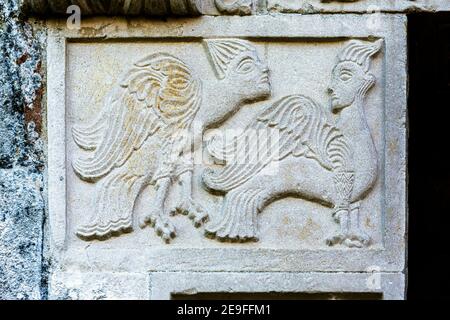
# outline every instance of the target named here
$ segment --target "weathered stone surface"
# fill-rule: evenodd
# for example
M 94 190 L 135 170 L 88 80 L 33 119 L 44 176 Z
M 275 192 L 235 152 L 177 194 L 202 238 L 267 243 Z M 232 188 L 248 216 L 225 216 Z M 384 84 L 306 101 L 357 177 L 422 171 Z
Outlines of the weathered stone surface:
M 267 11 L 271 13 L 297 13 L 308 14 L 338 12 L 347 13 L 362 12 L 366 13 L 387 12 L 404 12 L 425 11 L 430 12 L 450 10 L 450 2 L 443 0 L 169 0 L 159 0 L 147 1 L 139 0 L 125 1 L 121 0 L 107 1 L 93 1 L 41 0 L 21 0 L 22 10 L 27 15 L 67 15 L 67 8 L 71 5 L 78 5 L 83 15 L 123 15 L 134 16 L 138 15 L 151 16 L 164 16 L 179 15 L 183 16 L 210 15 L 244 15 L 266 13 Z
M 43 190 L 42 175 L 31 168 L 23 168 L 19 167 L 12 169 L 0 169 L 0 291 L 0 299 L 39 299 L 45 297 L 46 288 L 41 286 L 43 281 L 42 266 L 42 241 L 44 202 L 42 195 Z
M 66 15 L 69 7 L 73 5 L 78 6 L 82 15 L 132 15 L 166 16 L 173 15 L 191 15 L 193 16 L 201 14 L 205 2 L 201 0 L 157 0 L 149 1 L 139 0 L 125 1 L 121 0 L 85 1 L 53 0 L 23 0 L 23 11 L 32 14 L 49 14 Z
M 256 1 L 252 0 L 235 0 L 231 1 L 221 0 L 214 0 L 214 2 L 216 6 L 219 11 L 220 12 L 224 14 L 230 14 L 247 15 L 252 13 L 254 8 L 255 5 L 256 7 Z
M 335 273 L 276 273 L 262 272 L 254 273 L 248 272 L 200 273 L 188 272 L 184 273 L 168 272 L 156 272 L 150 274 L 150 299 L 169 299 L 174 295 L 186 296 L 207 293 L 238 293 L 242 294 L 249 293 L 277 293 L 281 295 L 285 293 L 331 293 L 338 299 L 340 294 L 353 293 L 358 298 L 358 294 L 371 293 L 380 294 L 381 298 L 393 300 L 403 299 L 405 287 L 404 274 L 374 273 L 347 273 L 343 274 Z
M 35 31 L 32 24 L 21 21 L 18 13 L 19 6 L 17 1 L 3 1 L 0 10 L 0 299 L 37 299 L 45 297 L 46 286 L 42 268 L 43 226 L 45 208 L 43 175 L 44 163 L 44 147 L 40 135 L 43 126 L 40 101 L 42 97 L 41 54 L 43 42 L 43 35 Z
M 340 287 L 345 292 L 382 292 L 385 297 L 402 298 L 405 261 L 405 171 L 406 41 L 404 16 L 382 14 L 378 25 L 370 24 L 366 15 L 291 15 L 235 17 L 208 17 L 159 21 L 109 19 L 106 26 L 103 18 L 85 20 L 80 30 L 67 29 L 62 21 L 50 22 L 47 49 L 47 94 L 49 159 L 49 221 L 54 280 L 50 286 L 53 298 L 65 298 L 64 279 L 120 272 L 125 277 L 145 277 L 148 271 L 191 271 L 180 277 L 208 271 L 221 272 L 217 279 L 211 273 L 200 291 L 215 291 L 216 281 L 230 272 L 268 272 L 275 290 L 288 291 L 279 277 L 271 272 L 294 272 L 299 279 L 318 273 L 332 273 L 335 290 L 347 279 L 345 273 L 355 273 L 355 287 Z M 227 148 L 217 129 L 245 129 L 251 142 Z M 366 287 L 364 280 L 374 270 L 395 278 L 394 284 L 376 290 Z M 93 297 L 94 287 L 82 280 L 73 290 L 75 298 Z M 115 289 L 105 288 L 99 298 L 117 296 Z M 207 129 L 216 129 L 216 135 L 202 141 L 202 134 L 211 133 Z M 313 286 L 300 286 L 293 291 L 313 291 Z M 266 134 L 262 139 L 250 135 L 259 130 Z M 151 280 L 152 292 L 163 290 Z M 163 295 L 188 288 L 167 289 Z M 140 290 L 135 297 L 146 296 Z
M 49 299 L 56 300 L 146 300 L 150 298 L 149 291 L 149 275 L 142 273 L 128 273 L 113 272 L 84 273 L 73 270 L 69 272 L 53 272 L 49 280 Z
M 308 14 L 334 12 L 345 12 L 349 13 L 354 12 L 375 13 L 380 12 L 400 12 L 429 11 L 429 12 L 450 10 L 450 2 L 445 0 L 267 0 L 267 7 L 269 12 L 298 13 Z
M 52 0 L 23 0 L 21 8 L 23 13 L 27 15 L 52 16 L 67 16 L 73 13 L 74 6 L 78 7 L 81 14 L 86 16 L 99 15 L 140 16 L 182 16 L 217 15 L 222 14 L 229 15 L 246 15 L 265 12 L 266 8 L 266 0 L 154 0 L 150 1 L 138 0 L 126 1 L 120 0 L 94 1 L 90 2 L 82 1 Z
M 363 294 L 380 294 L 374 298 L 393 299 L 403 299 L 405 287 L 405 278 L 403 274 L 374 272 L 366 273 L 307 273 L 235 272 L 152 272 L 148 275 L 143 273 L 101 272 L 55 272 L 50 279 L 49 299 L 93 299 L 97 300 L 114 299 L 170 299 L 177 295 L 183 297 L 200 294 L 238 294 L 242 295 L 256 293 L 297 294 L 307 293 L 324 294 L 330 293 L 337 298 L 343 295 L 350 293 L 357 297 L 363 297 Z

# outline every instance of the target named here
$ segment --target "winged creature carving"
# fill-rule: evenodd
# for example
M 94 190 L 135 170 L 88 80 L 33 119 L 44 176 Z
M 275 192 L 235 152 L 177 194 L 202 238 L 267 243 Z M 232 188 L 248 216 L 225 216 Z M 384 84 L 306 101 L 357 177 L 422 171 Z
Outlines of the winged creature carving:
M 197 227 L 209 217 L 204 209 L 192 199 L 193 146 L 199 146 L 203 129 L 222 121 L 235 112 L 247 101 L 269 97 L 270 91 L 267 74 L 267 66 L 260 60 L 254 47 L 248 41 L 236 39 L 210 39 L 206 46 L 212 57 L 221 59 L 222 68 L 218 82 L 205 84 L 206 90 L 202 91 L 202 83 L 189 66 L 179 59 L 167 53 L 155 53 L 135 63 L 114 87 L 105 100 L 101 113 L 91 125 L 76 125 L 72 128 L 73 138 L 78 146 L 87 151 L 88 155 L 80 157 L 71 162 L 75 173 L 83 180 L 96 184 L 96 199 L 87 223 L 78 227 L 76 235 L 87 240 L 93 238 L 103 239 L 134 229 L 133 209 L 137 196 L 149 185 L 153 185 L 155 190 L 153 201 L 148 207 L 148 211 L 137 219 L 140 226 L 151 225 L 167 243 L 175 236 L 176 232 L 168 214 L 180 213 L 189 215 Z M 167 194 L 175 183 L 181 184 L 181 193 L 178 200 L 172 207 L 166 208 Z M 217 98 L 226 102 L 219 108 L 211 104 L 203 104 L 202 101 L 217 101 Z M 194 118 L 201 128 L 195 136 L 192 128 Z
M 208 143 L 208 150 L 214 158 L 226 163 L 221 169 L 206 169 L 203 174 L 203 181 L 208 190 L 225 193 L 221 214 L 217 218 L 206 225 L 206 234 L 216 238 L 242 241 L 258 239 L 257 215 L 267 205 L 277 199 L 291 195 L 318 202 L 334 208 L 333 217 L 340 226 L 340 232 L 326 240 L 329 245 L 342 244 L 351 247 L 361 247 L 370 244 L 370 238 L 361 228 L 359 221 L 359 214 L 360 203 L 375 183 L 377 175 L 377 152 L 365 117 L 364 106 L 364 98 L 375 83 L 376 79 L 370 72 L 370 60 L 381 49 L 382 39 L 372 43 L 353 40 L 339 54 L 338 61 L 333 70 L 328 91 L 331 97 L 331 110 L 326 109 L 308 97 L 301 95 L 293 95 L 285 97 L 264 109 L 244 132 L 228 141 L 218 135 Z M 272 140 L 273 134 L 266 135 L 264 143 L 250 138 L 254 132 L 277 132 L 277 138 Z M 277 163 L 275 175 L 265 174 L 264 170 L 272 163 Z

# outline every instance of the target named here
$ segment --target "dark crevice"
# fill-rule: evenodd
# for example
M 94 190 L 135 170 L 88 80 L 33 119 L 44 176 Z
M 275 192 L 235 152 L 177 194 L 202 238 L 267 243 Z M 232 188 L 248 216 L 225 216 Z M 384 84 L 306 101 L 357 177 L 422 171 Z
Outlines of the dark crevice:
M 450 223 L 450 177 L 448 151 L 449 138 L 450 100 L 450 13 L 409 14 L 408 25 L 409 74 L 409 88 L 408 111 L 409 122 L 408 165 L 409 214 L 408 225 L 408 299 L 417 299 L 450 298 L 450 275 L 445 272 L 439 272 L 446 261 L 450 261 L 450 253 L 446 245 Z

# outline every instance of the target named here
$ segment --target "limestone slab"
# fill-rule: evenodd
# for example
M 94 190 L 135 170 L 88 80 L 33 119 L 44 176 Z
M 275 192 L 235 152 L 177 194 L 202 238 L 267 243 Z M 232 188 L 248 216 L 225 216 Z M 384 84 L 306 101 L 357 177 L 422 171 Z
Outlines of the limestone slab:
M 450 10 L 450 2 L 443 0 L 268 0 L 268 11 L 272 12 L 295 13 L 303 13 L 307 14 L 314 13 L 341 12 L 361 12 L 366 13 L 393 12 L 407 12 L 422 11 L 426 12 L 445 11 Z
M 155 0 L 149 1 L 137 0 L 123 1 L 119 0 L 97 1 L 90 2 L 82 1 L 52 0 L 24 0 L 20 2 L 22 12 L 28 15 L 51 16 L 68 16 L 74 12 L 78 12 L 83 16 L 95 16 L 106 15 L 111 16 L 115 15 L 122 16 L 148 16 L 152 17 L 173 16 L 184 16 L 217 15 L 221 14 L 228 15 L 247 15 L 258 12 L 265 9 L 265 3 L 257 0 Z
M 136 273 L 112 273 L 108 272 L 90 273 L 84 273 L 73 270 L 69 272 L 53 272 L 49 279 L 49 294 L 48 298 L 51 300 L 145 300 L 149 299 L 148 275 Z
M 287 294 L 304 293 L 332 293 L 336 299 L 340 294 L 351 293 L 363 298 L 363 294 L 379 294 L 382 299 L 399 300 L 404 298 L 404 275 L 400 274 L 372 273 L 276 273 L 267 273 L 263 272 L 257 273 L 206 273 L 156 272 L 150 274 L 150 299 L 169 299 L 177 295 L 183 297 L 200 294 L 228 294 L 269 293 Z
M 366 15 L 345 15 L 225 16 L 161 21 L 110 19 L 106 25 L 104 18 L 84 19 L 80 30 L 68 30 L 62 21 L 48 21 L 47 86 L 49 181 L 49 222 L 52 254 L 59 265 L 55 274 L 70 273 L 74 267 L 81 273 L 156 274 L 160 271 L 185 272 L 237 272 L 281 272 L 309 273 L 332 272 L 338 286 L 348 273 L 370 274 L 373 267 L 381 273 L 396 274 L 397 283 L 402 283 L 405 261 L 406 181 L 406 53 L 405 16 L 381 14 L 381 25 L 368 24 Z M 233 137 L 230 141 L 243 141 L 243 148 L 229 148 L 221 133 L 240 131 L 248 135 L 263 131 L 263 140 Z M 401 297 L 402 285 L 386 286 L 386 297 Z M 312 291 L 310 287 L 300 287 L 295 290 Z M 228 150 L 231 156 L 219 159 Z M 235 157 L 240 149 L 244 158 Z

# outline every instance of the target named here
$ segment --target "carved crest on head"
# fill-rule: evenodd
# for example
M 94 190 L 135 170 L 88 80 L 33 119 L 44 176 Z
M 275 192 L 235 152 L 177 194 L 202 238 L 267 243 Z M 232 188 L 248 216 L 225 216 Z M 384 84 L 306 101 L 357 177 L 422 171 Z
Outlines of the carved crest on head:
M 245 40 L 235 39 L 209 39 L 204 41 L 207 46 L 209 55 L 211 59 L 214 69 L 219 79 L 223 79 L 225 78 L 229 68 L 230 62 L 240 54 L 244 52 L 252 53 L 256 56 L 257 55 L 255 47 L 249 42 Z

